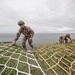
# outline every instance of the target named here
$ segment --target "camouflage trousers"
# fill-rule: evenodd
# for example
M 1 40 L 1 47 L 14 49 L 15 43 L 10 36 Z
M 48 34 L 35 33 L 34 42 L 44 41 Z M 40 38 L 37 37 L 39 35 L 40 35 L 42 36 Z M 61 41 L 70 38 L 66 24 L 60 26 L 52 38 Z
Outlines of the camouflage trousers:
M 29 45 L 29 46 L 33 48 L 33 46 L 32 41 L 33 43 L 32 38 L 24 36 L 22 40 L 22 45 L 25 50 L 27 50 L 26 43 L 27 40 Z

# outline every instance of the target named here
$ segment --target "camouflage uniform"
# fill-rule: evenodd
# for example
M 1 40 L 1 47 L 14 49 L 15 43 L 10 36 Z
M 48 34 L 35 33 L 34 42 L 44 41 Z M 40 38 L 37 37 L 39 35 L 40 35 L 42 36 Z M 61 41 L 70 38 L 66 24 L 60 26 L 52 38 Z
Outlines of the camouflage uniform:
M 33 49 L 32 40 L 33 39 L 29 39 L 34 36 L 34 32 L 31 28 L 27 26 L 23 26 L 22 29 L 21 27 L 17 33 L 16 37 L 14 41 L 16 42 L 20 36 L 21 34 L 21 32 L 24 36 L 22 41 L 22 45 L 25 50 L 27 50 L 26 45 L 26 43 L 27 39 L 29 44 Z
M 72 41 L 70 37 L 70 34 L 65 34 L 64 36 L 60 36 L 59 39 L 59 41 L 62 45 L 62 43 L 66 43 L 64 44 L 68 43 L 68 38 Z

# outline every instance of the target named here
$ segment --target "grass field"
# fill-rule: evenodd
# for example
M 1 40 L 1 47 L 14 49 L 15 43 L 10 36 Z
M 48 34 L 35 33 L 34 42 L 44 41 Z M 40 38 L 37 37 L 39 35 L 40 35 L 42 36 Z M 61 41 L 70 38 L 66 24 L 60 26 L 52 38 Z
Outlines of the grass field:
M 0 46 L 0 75 L 75 75 L 75 40 L 72 40 L 74 41 L 70 44 L 55 44 L 41 45 L 38 49 L 28 52 L 24 52 L 20 46 L 15 46 L 9 47 L 9 43 L 1 43 Z
M 0 75 L 39 75 L 37 74 L 42 75 L 43 75 L 43 74 L 42 70 L 38 64 L 38 63 L 35 57 L 31 51 L 29 52 L 24 52 L 22 48 L 19 46 L 14 46 L 10 47 L 9 45 L 11 44 L 7 43 L 1 43 L 0 46 Z

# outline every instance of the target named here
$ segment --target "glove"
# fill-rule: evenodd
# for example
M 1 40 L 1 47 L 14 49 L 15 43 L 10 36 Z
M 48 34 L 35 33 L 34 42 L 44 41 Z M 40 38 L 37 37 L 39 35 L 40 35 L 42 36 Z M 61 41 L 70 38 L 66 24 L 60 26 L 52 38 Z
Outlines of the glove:
M 16 45 L 16 42 L 14 41 L 13 40 L 12 45 Z

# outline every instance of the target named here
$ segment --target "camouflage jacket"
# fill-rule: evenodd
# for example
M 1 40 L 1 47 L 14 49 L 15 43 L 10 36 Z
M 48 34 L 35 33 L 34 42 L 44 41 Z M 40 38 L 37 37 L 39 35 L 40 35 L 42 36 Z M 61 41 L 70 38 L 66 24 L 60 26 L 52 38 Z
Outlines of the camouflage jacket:
M 59 37 L 59 39 L 67 40 L 68 37 L 71 41 L 71 38 L 69 34 L 67 37 L 66 33 L 65 35 Z
M 17 41 L 21 34 L 21 33 L 27 37 L 33 37 L 34 36 L 34 32 L 30 27 L 26 26 L 24 28 L 20 28 L 18 32 L 17 33 L 15 40 L 16 41 Z

